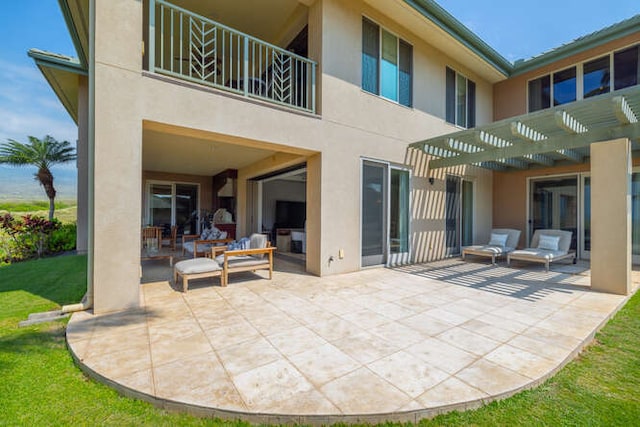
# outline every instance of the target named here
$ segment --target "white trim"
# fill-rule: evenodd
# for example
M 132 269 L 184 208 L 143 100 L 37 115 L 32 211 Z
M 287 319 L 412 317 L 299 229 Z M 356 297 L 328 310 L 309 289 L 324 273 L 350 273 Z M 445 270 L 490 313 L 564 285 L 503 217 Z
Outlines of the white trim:
M 468 125 L 469 123 L 468 110 L 469 112 L 469 82 L 473 82 L 475 86 L 475 81 L 471 79 L 465 74 L 460 72 L 455 68 L 446 64 L 445 69 L 445 95 L 444 99 L 445 105 L 445 122 L 455 126 L 456 128 L 465 130 L 470 129 Z M 454 84 L 454 123 L 448 122 L 446 118 L 447 105 L 446 104 L 447 100 L 446 91 L 447 90 L 446 83 L 446 71 L 447 67 L 455 73 Z M 465 126 L 458 125 L 458 114 L 457 101 L 458 75 L 464 78 L 466 82 L 465 103 L 465 109 L 467 113 Z M 474 108 L 474 116 L 475 114 L 476 106 L 474 102 L 473 110 Z M 476 90 L 476 100 L 477 98 L 477 88 Z

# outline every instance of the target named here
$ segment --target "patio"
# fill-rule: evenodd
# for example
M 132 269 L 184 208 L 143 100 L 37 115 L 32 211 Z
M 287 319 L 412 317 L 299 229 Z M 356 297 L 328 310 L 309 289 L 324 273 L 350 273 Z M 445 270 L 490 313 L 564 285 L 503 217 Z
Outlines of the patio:
M 541 383 L 577 355 L 628 297 L 591 292 L 588 264 L 554 265 L 548 274 L 539 265 L 517 264 L 510 268 L 455 259 L 394 269 L 374 269 L 323 278 L 305 275 L 299 265 L 279 259 L 271 282 L 250 274 L 234 275 L 226 289 L 208 280 L 196 281 L 187 294 L 175 291 L 167 280 L 171 271 L 159 261 L 145 263 L 145 283 L 140 286 L 142 308 L 98 317 L 88 312 L 75 313 L 68 325 L 67 336 L 69 348 L 83 371 L 127 395 L 147 400 L 159 406 L 205 415 L 267 423 L 326 424 L 336 422 L 414 421 L 450 410 L 472 408 Z M 634 291 L 640 278 L 634 273 Z

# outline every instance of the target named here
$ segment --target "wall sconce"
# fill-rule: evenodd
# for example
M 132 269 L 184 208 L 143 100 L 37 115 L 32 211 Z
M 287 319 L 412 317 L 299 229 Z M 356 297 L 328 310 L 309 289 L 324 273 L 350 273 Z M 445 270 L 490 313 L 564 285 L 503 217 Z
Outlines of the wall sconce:
M 434 177 L 430 177 L 429 176 L 428 181 L 430 185 L 434 185 L 434 181 L 435 181 Z

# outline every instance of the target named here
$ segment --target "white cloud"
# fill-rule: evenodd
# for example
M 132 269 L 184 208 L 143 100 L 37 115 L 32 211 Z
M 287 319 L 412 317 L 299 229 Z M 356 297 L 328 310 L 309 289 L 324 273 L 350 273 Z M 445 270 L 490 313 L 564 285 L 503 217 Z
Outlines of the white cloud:
M 25 66 L 0 60 L 0 143 L 4 143 L 8 139 L 14 139 L 20 141 L 26 141 L 29 134 L 39 138 L 49 134 L 59 140 L 67 140 L 75 144 L 77 137 L 77 128 L 60 102 L 35 65 Z

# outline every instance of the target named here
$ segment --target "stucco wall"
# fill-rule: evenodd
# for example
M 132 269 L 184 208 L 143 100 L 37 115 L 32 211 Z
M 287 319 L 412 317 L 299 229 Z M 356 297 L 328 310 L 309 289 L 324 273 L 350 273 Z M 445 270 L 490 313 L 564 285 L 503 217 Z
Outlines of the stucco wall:
M 443 120 L 445 100 L 445 66 L 451 66 L 477 82 L 477 124 L 491 121 L 492 91 L 491 86 L 400 26 L 357 1 L 319 0 L 310 8 L 310 53 L 319 61 L 320 117 L 297 114 L 209 89 L 174 82 L 142 71 L 142 3 L 134 0 L 97 2 L 96 53 L 94 70 L 95 140 L 95 276 L 101 312 L 137 305 L 139 243 L 140 215 L 131 215 L 143 207 L 142 187 L 148 175 L 142 173 L 143 128 L 175 134 L 178 149 L 180 135 L 197 135 L 212 141 L 263 148 L 279 153 L 260 162 L 238 170 L 238 234 L 242 235 L 252 227 L 247 211 L 247 180 L 282 167 L 307 162 L 308 237 L 307 264 L 309 271 L 319 274 L 332 274 L 357 270 L 360 266 L 360 210 L 361 160 L 366 157 L 412 168 L 412 251 L 416 262 L 444 257 L 444 170 L 428 171 L 428 156 L 407 148 L 409 143 L 457 129 Z M 414 108 L 408 108 L 364 92 L 360 86 L 361 22 L 364 13 L 412 44 L 414 53 Z M 474 234 L 478 241 L 486 240 L 491 224 L 491 171 L 465 167 L 447 171 L 474 181 L 476 208 Z M 339 249 L 344 250 L 345 258 L 337 260 Z M 428 183 L 429 176 L 435 176 L 434 186 Z M 96 212 L 109 212 L 99 217 Z M 328 263 L 332 255 L 337 261 Z

